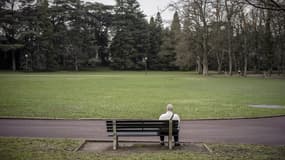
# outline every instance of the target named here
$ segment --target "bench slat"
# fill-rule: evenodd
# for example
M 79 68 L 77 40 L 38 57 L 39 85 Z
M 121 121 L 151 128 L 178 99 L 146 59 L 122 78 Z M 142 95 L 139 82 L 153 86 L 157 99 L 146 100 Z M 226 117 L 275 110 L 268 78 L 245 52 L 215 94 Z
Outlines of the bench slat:
M 141 124 L 133 125 L 120 125 L 116 124 L 116 128 L 167 128 L 170 126 L 168 125 L 144 125 L 146 124 L 140 125 Z M 173 125 L 172 124 L 173 128 L 177 128 L 179 126 L 177 125 Z M 114 126 L 112 125 L 108 125 L 107 128 L 111 128 Z
M 162 120 L 164 121 L 158 120 L 128 120 L 130 121 L 124 120 L 117 120 L 116 123 L 116 131 L 119 132 L 125 131 L 128 132 L 128 131 L 131 132 L 137 131 L 142 132 L 149 132 L 153 131 L 157 132 L 161 130 L 168 130 L 169 125 L 169 121 L 167 120 Z M 113 132 L 113 121 L 106 121 L 106 124 L 107 132 Z M 178 121 L 172 121 L 174 122 L 172 126 L 173 130 L 173 131 L 177 131 L 179 126 L 178 125 Z
M 170 124 L 168 123 L 146 123 L 142 122 L 138 123 L 122 123 L 119 121 L 117 121 L 116 124 L 118 126 L 135 126 L 139 125 L 146 126 L 167 126 Z M 108 123 L 105 125 L 110 126 L 114 125 L 112 124 L 114 123 Z M 173 122 L 173 126 L 177 126 L 178 124 L 178 122 L 174 123 Z
M 130 133 L 130 135 L 137 135 L 135 136 L 142 135 L 140 136 L 149 135 L 155 133 L 155 135 L 161 135 L 159 134 L 167 135 L 169 128 L 169 121 L 167 120 L 162 120 L 164 121 L 158 120 L 129 120 L 131 121 L 125 120 L 116 120 L 116 132 L 118 136 L 120 136 L 122 132 L 126 137 L 128 135 L 125 133 Z M 113 135 L 113 121 L 106 121 L 106 125 L 107 131 L 108 132 L 112 135 Z M 173 130 L 173 134 L 174 133 L 178 131 L 178 121 L 172 121 L 174 122 L 172 126 Z
M 124 123 L 163 123 L 161 124 L 165 123 L 169 123 L 169 122 L 167 119 L 166 121 L 164 120 L 148 121 L 140 120 L 141 121 L 136 120 L 138 121 L 128 121 L 116 120 L 117 122 Z M 106 121 L 106 123 L 111 123 L 114 121 Z M 179 122 L 177 120 L 173 120 L 173 122 Z
M 115 121 L 126 122 L 168 122 L 168 120 L 117 120 Z M 114 120 L 108 120 L 105 122 L 111 122 Z M 172 121 L 176 121 L 178 120 L 174 120 Z
M 131 128 L 133 129 L 129 128 L 126 128 L 122 129 L 116 129 L 117 132 L 121 132 L 125 131 L 134 132 L 134 131 L 139 132 L 149 132 L 153 131 L 158 132 L 167 132 L 167 128 L 162 129 L 156 128 L 133 128 L 135 129 Z M 113 129 L 107 129 L 107 132 L 113 132 Z M 173 132 L 177 131 L 179 129 L 173 129 Z
M 139 131 L 143 132 L 154 131 L 161 131 L 168 132 L 168 128 L 119 128 L 121 129 L 116 129 L 117 132 L 126 131 L 131 131 L 129 132 L 134 131 Z M 109 128 L 108 130 L 107 128 L 107 132 L 113 132 L 113 129 Z M 174 128 L 173 131 L 173 132 L 178 130 L 178 128 Z
M 169 121 L 163 121 L 159 120 L 155 121 L 142 121 L 144 120 L 138 121 L 121 121 L 117 120 L 116 123 L 119 124 L 165 124 L 165 125 L 169 124 Z M 106 121 L 107 126 L 108 125 L 110 125 L 114 122 L 112 121 Z M 178 124 L 179 122 L 175 120 L 174 119 L 173 124 Z
M 120 132 L 116 134 L 118 135 L 117 136 L 123 137 L 126 136 L 158 136 L 160 135 L 156 132 L 148 132 L 144 133 L 138 132 Z M 114 135 L 110 133 L 109 135 L 108 133 L 108 136 L 112 136 Z
M 157 132 L 142 132 L 144 133 L 140 132 L 120 132 L 116 134 L 118 135 L 116 136 L 135 136 L 133 137 L 138 136 L 163 136 L 161 135 L 165 136 L 168 136 L 168 133 L 162 134 L 161 134 Z M 111 137 L 114 135 L 112 133 L 108 133 L 108 136 Z M 178 135 L 177 133 L 173 133 L 173 135 Z

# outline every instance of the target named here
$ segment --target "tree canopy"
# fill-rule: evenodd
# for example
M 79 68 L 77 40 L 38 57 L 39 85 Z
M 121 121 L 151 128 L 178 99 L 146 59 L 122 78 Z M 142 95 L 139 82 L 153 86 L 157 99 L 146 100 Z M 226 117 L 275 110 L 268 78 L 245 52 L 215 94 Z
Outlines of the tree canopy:
M 143 70 L 146 66 L 152 70 L 196 70 L 199 74 L 208 75 L 210 69 L 230 75 L 237 73 L 245 76 L 250 72 L 271 74 L 275 72 L 282 73 L 285 68 L 285 22 L 284 1 L 278 0 L 264 0 L 260 1 L 250 0 L 180 0 L 176 3 L 169 5 L 175 9 L 171 24 L 165 24 L 159 12 L 148 20 L 143 13 L 137 0 L 116 0 L 116 5 L 112 6 L 94 2 L 85 2 L 78 0 L 59 0 L 53 1 L 43 0 L 39 1 L 31 0 L 5 0 L 0 2 L 0 69 L 39 71 L 76 70 L 95 69 L 98 66 L 107 66 L 117 70 Z

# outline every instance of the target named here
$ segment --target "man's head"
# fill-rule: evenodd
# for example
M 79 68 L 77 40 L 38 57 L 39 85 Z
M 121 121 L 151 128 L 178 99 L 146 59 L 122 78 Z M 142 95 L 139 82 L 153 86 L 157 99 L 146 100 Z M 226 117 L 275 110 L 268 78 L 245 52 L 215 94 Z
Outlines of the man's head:
M 169 111 L 173 112 L 173 105 L 172 104 L 168 104 L 166 107 L 167 111 Z

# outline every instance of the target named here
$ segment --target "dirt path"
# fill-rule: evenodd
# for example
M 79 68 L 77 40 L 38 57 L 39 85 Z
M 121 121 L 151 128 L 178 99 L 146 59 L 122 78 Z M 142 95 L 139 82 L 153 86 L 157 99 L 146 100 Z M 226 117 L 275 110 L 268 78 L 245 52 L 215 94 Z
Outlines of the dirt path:
M 285 117 L 277 117 L 275 118 L 253 119 L 227 120 L 213 120 L 199 121 L 185 121 L 181 122 L 181 126 L 180 141 L 187 142 L 196 142 L 219 143 L 233 143 L 256 144 L 279 145 L 285 145 Z M 111 138 L 106 136 L 105 121 L 89 121 L 61 120 L 23 120 L 1 119 L 0 122 L 0 136 L 5 137 L 40 137 L 63 138 L 79 138 L 99 140 L 111 140 Z M 129 138 L 121 138 L 125 140 L 131 140 L 158 141 L 158 137 L 152 137 L 138 138 L 133 137 Z

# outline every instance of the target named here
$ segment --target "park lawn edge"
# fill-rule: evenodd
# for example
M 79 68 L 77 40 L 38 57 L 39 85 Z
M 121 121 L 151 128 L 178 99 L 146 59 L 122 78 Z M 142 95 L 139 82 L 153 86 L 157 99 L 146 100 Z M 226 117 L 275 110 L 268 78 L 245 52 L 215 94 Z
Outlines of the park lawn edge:
M 0 137 L 0 156 L 3 160 L 16 159 L 81 159 L 116 159 L 120 160 L 125 159 L 190 159 L 198 159 L 202 160 L 209 159 L 234 159 L 238 160 L 245 159 L 263 159 L 285 159 L 285 145 L 277 146 L 260 145 L 244 144 L 221 144 L 207 143 L 213 152 L 212 153 L 195 151 L 182 151 L 176 150 L 170 151 L 166 150 L 156 151 L 147 151 L 136 153 L 137 152 L 111 151 L 104 151 L 103 153 L 87 152 L 83 151 L 75 152 L 76 148 L 82 144 L 83 139 L 74 139 L 52 138 L 26 138 L 4 137 Z
M 138 72 L 126 73 L 119 72 L 115 74 L 111 73 L 103 72 L 101 76 L 78 74 L 49 74 L 43 77 L 37 74 L 27 75 L 16 74 L 16 76 L 2 75 L 0 91 L 1 95 L 0 109 L 1 117 L 5 118 L 46 119 L 89 119 L 101 120 L 110 119 L 156 119 L 158 115 L 164 112 L 165 105 L 169 103 L 174 104 L 176 112 L 185 120 L 242 119 L 285 115 L 285 109 L 267 109 L 251 108 L 246 105 L 251 104 L 265 104 L 280 105 L 284 106 L 285 102 L 283 98 L 285 85 L 284 81 L 276 80 L 267 80 L 232 78 L 224 78 L 204 77 L 177 72 L 172 73 L 166 72 L 151 75 L 147 77 L 138 74 Z M 150 90 L 152 93 L 151 97 L 149 94 Z
M 73 120 L 86 121 L 90 120 L 97 121 L 114 120 L 147 120 L 145 119 L 138 119 L 132 118 L 128 119 L 112 118 L 59 118 L 41 117 L 30 117 L 12 116 L 0 116 L 0 120 L 3 119 L 20 120 Z M 205 121 L 214 120 L 212 121 L 219 120 L 233 120 L 250 119 L 261 119 L 272 118 L 285 117 L 285 114 L 280 114 L 282 115 L 271 115 L 265 116 L 247 117 L 230 117 L 212 118 L 205 118 L 187 119 L 183 119 L 180 121 Z M 152 120 L 157 120 L 155 119 L 149 119 Z

